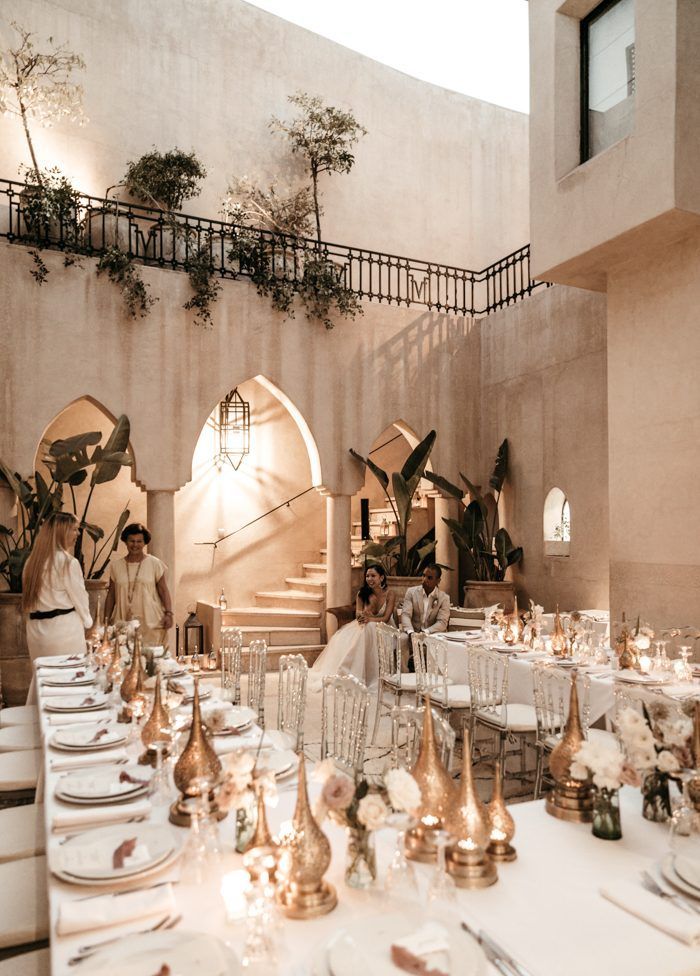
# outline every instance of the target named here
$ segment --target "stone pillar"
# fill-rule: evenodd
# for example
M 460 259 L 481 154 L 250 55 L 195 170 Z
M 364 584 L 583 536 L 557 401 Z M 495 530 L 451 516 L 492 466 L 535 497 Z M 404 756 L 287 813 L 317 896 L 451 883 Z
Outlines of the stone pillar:
M 176 597 L 175 546 L 174 490 L 147 490 L 147 526 L 152 536 L 152 540 L 148 548 L 149 553 L 161 559 L 167 566 L 166 580 L 171 594 L 174 610 Z
M 352 572 L 351 527 L 351 496 L 342 494 L 329 494 L 326 498 L 326 524 L 327 574 L 326 607 L 334 607 L 349 604 L 352 600 L 352 589 L 351 576 Z M 328 638 L 337 630 L 337 619 L 331 614 L 326 617 Z
M 448 526 L 443 522 L 443 518 L 458 519 L 458 499 L 444 497 L 439 495 L 435 497 L 435 537 L 437 542 L 436 553 L 436 561 L 441 564 L 451 566 L 450 570 L 443 569 L 441 584 L 441 589 L 449 595 L 453 606 L 462 606 L 461 595 L 458 591 L 459 579 L 459 556 L 457 548 L 454 543 Z

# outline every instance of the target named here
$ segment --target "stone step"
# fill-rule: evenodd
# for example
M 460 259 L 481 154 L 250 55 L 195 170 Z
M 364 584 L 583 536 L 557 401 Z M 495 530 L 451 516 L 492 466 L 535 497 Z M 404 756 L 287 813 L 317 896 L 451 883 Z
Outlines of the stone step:
M 321 563 L 304 563 L 302 566 L 305 577 L 314 576 L 322 576 L 325 578 L 328 568 L 325 562 Z
M 291 577 L 285 578 L 285 583 L 293 590 L 320 595 L 324 596 L 327 583 L 327 579 L 319 577 Z
M 324 599 L 323 593 L 311 593 L 299 590 L 282 590 L 280 591 L 260 591 L 255 593 L 255 601 L 258 606 L 263 607 L 298 610 L 321 611 Z
M 294 609 L 256 606 L 258 607 L 232 608 L 222 612 L 222 626 L 247 626 L 262 629 L 273 627 L 293 628 L 297 627 L 316 628 L 321 626 L 321 613 L 303 609 Z
M 264 639 L 269 647 L 285 646 L 289 647 L 318 645 L 321 640 L 320 627 L 278 627 L 240 626 L 243 637 L 244 647 L 249 645 L 250 641 Z
M 287 646 L 289 647 L 279 646 L 269 648 L 266 660 L 267 671 L 279 671 L 279 658 L 286 654 L 302 654 L 310 667 L 324 648 L 325 644 L 309 644 L 310 645 Z

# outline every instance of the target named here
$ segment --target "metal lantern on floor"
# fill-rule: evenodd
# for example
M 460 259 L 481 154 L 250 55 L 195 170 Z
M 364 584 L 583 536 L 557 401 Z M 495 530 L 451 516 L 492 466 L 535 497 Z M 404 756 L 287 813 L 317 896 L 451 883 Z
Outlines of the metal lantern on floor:
M 238 469 L 244 457 L 250 453 L 250 404 L 244 400 L 235 387 L 219 405 L 218 427 L 219 445 L 218 462 L 228 461 L 234 469 Z
M 197 616 L 194 609 L 189 615 L 184 626 L 184 654 L 190 657 L 196 654 L 200 655 L 203 653 L 204 639 L 204 626 Z

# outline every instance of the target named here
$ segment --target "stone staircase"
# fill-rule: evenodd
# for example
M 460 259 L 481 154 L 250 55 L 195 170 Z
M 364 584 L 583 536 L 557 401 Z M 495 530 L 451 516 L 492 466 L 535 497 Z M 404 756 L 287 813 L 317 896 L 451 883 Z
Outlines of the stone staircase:
M 325 560 L 325 550 L 320 551 L 321 562 L 302 564 L 302 576 L 285 578 L 286 589 L 255 592 L 255 606 L 231 608 L 221 612 L 221 627 L 236 626 L 243 632 L 244 648 L 254 639 L 265 639 L 268 646 L 267 666 L 269 671 L 277 671 L 279 656 L 291 653 L 301 653 L 311 666 L 325 646 L 325 610 L 327 571 Z

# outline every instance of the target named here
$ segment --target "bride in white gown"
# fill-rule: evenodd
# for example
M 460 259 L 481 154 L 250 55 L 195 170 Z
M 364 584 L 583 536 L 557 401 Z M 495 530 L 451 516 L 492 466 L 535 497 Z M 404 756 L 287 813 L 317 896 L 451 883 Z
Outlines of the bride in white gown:
M 386 572 L 379 564 L 372 564 L 366 568 L 365 582 L 358 592 L 356 600 L 356 619 L 343 627 L 335 633 L 310 670 L 308 688 L 313 691 L 320 691 L 323 675 L 352 674 L 369 686 L 378 679 L 378 655 L 376 635 L 376 623 L 392 621 L 395 605 L 395 593 L 387 588 Z

